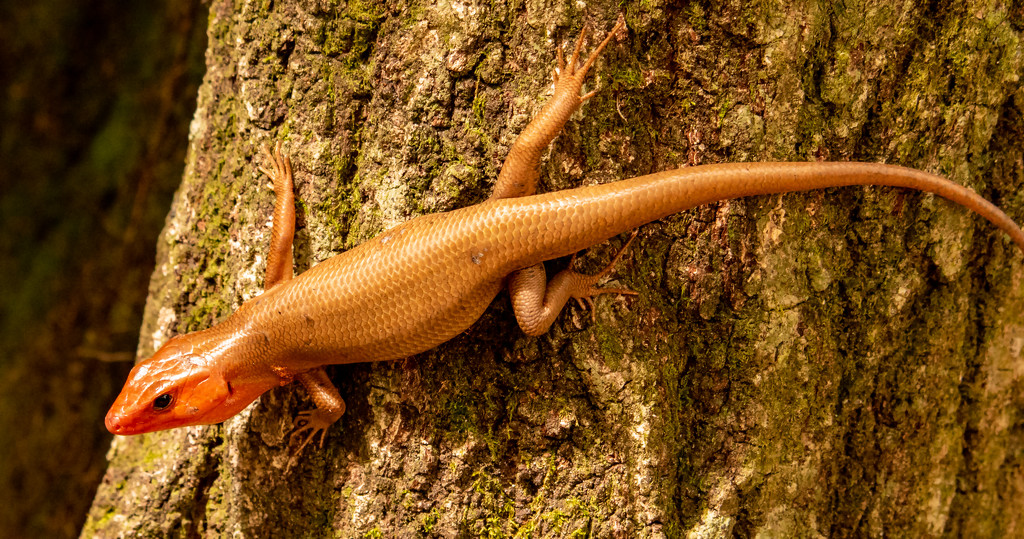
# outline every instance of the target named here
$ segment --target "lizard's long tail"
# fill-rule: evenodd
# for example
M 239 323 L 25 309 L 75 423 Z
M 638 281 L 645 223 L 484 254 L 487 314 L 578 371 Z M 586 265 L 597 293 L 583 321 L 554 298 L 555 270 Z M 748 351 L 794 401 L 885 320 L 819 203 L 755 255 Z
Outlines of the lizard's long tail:
M 736 163 L 699 166 L 666 171 L 617 182 L 501 201 L 512 220 L 510 227 L 531 243 L 534 260 L 554 258 L 575 252 L 651 221 L 707 203 L 741 197 L 856 185 L 876 185 L 908 188 L 937 194 L 977 213 L 1007 233 L 1020 249 L 1024 252 L 1024 232 L 1003 211 L 971 190 L 939 176 L 904 167 L 874 163 L 842 162 Z M 518 261 L 508 260 L 514 266 Z

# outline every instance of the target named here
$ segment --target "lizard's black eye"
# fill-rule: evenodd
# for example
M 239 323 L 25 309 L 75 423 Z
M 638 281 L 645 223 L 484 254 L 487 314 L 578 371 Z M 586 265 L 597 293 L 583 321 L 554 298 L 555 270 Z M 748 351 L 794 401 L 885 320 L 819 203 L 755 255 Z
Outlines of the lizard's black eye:
M 166 393 L 160 395 L 154 400 L 153 404 L 154 410 L 161 411 L 167 409 L 171 404 L 173 399 L 172 394 Z

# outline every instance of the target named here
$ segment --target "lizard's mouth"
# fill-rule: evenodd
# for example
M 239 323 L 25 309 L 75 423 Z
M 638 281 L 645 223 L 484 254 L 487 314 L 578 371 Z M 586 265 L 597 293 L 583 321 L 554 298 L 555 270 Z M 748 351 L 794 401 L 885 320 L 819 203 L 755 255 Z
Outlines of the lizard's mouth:
M 141 434 L 155 430 L 159 430 L 160 426 L 150 426 L 148 429 L 146 424 L 141 424 L 128 413 L 120 413 L 115 407 L 110 410 L 105 417 L 105 425 L 108 431 L 116 435 L 130 435 Z
M 116 435 L 125 435 L 134 434 L 134 433 L 127 423 L 125 416 L 116 413 L 111 409 L 105 417 L 105 425 L 108 431 Z

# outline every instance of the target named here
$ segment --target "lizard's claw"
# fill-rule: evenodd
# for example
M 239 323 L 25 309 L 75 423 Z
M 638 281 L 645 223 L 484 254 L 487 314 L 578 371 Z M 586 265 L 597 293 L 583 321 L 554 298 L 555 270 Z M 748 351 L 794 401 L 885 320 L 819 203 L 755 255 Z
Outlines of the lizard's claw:
M 293 453 L 286 468 L 286 472 L 294 465 L 305 447 L 319 435 L 318 447 L 323 448 L 327 428 L 337 419 L 326 418 L 318 408 L 299 412 L 293 422 L 293 428 L 289 435 L 289 446 L 299 443 Z
M 625 244 L 617 253 L 613 258 L 611 262 L 597 274 L 594 276 L 595 280 L 599 279 L 611 272 L 611 271 L 624 254 L 629 248 L 636 237 L 638 232 L 637 230 L 633 230 L 630 237 Z
M 278 188 L 277 183 L 281 181 L 285 176 L 291 177 L 292 173 L 290 160 L 287 155 L 282 155 L 281 148 L 281 142 L 278 140 L 272 150 L 269 144 L 263 146 L 265 156 L 272 165 L 272 170 L 262 165 L 258 167 L 260 171 L 270 177 L 272 181 L 271 185 L 276 191 Z
M 583 290 L 573 293 L 572 296 L 576 301 L 581 309 L 586 310 L 588 306 L 592 321 L 596 320 L 595 309 L 592 297 L 601 294 L 638 295 L 638 292 L 629 289 L 621 288 L 599 288 L 593 285 L 596 283 L 610 272 L 628 249 L 637 236 L 637 232 L 635 229 L 626 243 L 618 252 L 612 260 L 601 271 L 594 275 L 588 277 L 589 286 Z M 570 263 L 570 268 L 577 257 L 574 253 Z
M 620 14 L 615 25 L 604 39 L 581 66 L 577 67 L 588 27 L 583 27 L 578 38 L 569 62 L 565 64 L 561 47 L 557 47 L 557 61 L 558 65 L 554 72 L 553 78 L 556 88 L 563 76 L 580 85 L 588 72 L 610 40 L 626 27 L 623 15 Z M 580 103 L 585 102 L 595 95 L 597 91 L 596 89 L 580 97 Z

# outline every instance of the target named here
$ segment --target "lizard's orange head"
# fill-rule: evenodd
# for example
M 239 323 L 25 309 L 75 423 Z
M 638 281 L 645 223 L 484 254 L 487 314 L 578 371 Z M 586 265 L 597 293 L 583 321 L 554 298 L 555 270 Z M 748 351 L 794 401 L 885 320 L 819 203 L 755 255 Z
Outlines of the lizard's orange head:
M 235 391 L 210 359 L 200 352 L 199 333 L 173 337 L 160 348 L 155 355 L 132 368 L 127 382 L 106 416 L 105 423 L 111 433 L 122 435 L 138 434 L 184 426 L 216 423 L 221 422 L 241 411 L 259 395 L 246 391 Z

